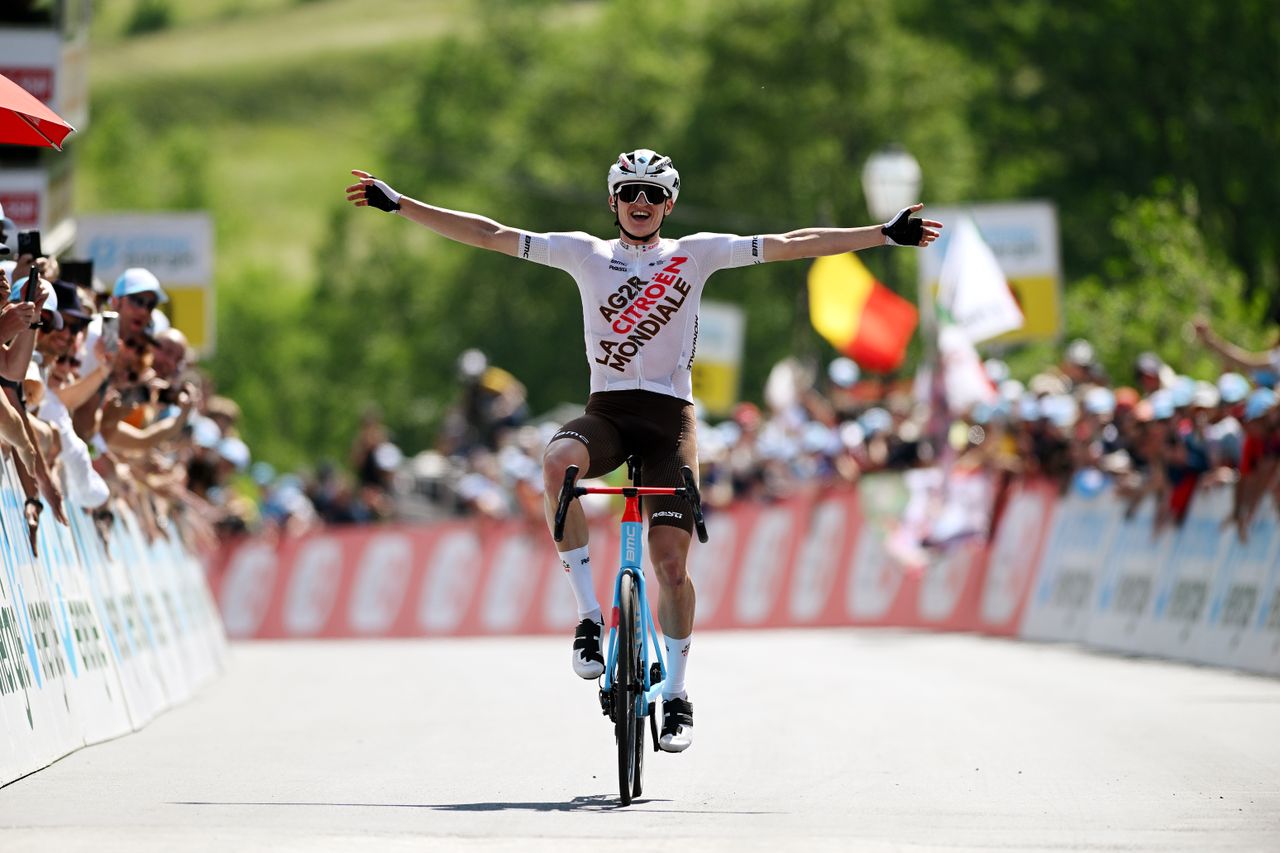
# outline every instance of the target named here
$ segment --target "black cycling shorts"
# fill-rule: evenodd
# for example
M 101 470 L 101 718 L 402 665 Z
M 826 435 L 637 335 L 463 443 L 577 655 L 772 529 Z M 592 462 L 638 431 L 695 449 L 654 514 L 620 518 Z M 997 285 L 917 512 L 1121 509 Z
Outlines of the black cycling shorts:
M 683 485 L 680 474 L 681 466 L 687 466 L 697 473 L 696 418 L 693 404 L 680 398 L 643 390 L 595 392 L 590 395 L 583 415 L 568 422 L 552 437 L 551 442 L 567 438 L 581 442 L 589 451 L 590 465 L 583 477 L 594 478 L 609 473 L 623 464 L 630 455 L 637 455 L 641 464 L 641 486 L 678 487 Z M 693 520 L 688 501 L 674 496 L 645 496 L 641 504 L 651 527 L 661 525 L 678 527 L 692 534 Z

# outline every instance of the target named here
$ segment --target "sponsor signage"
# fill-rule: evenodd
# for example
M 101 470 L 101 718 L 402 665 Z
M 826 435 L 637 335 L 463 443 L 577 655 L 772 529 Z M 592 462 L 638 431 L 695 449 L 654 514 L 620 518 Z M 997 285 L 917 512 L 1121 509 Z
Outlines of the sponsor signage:
M 704 300 L 700 308 L 698 322 L 698 352 L 692 366 L 693 393 L 700 403 L 704 414 L 716 416 L 728 416 L 739 401 L 742 359 L 745 339 L 746 315 L 741 307 L 730 304 Z
M 203 569 L 172 532 L 154 539 L 144 536 L 126 506 L 117 507 L 109 554 L 91 518 L 83 512 L 68 512 L 68 525 L 55 524 L 47 514 L 40 528 L 40 558 L 33 558 L 27 540 L 20 485 L 11 461 L 0 461 L 0 734 L 0 786 L 35 771 L 82 746 L 114 738 L 140 728 L 157 713 L 185 699 L 221 669 L 226 640 L 215 610 L 210 603 Z
M 926 208 L 929 216 L 946 224 L 970 217 L 976 225 L 983 240 L 993 252 L 1024 315 L 1024 322 L 1021 328 L 990 339 L 987 344 L 1006 344 L 1056 339 L 1062 331 L 1062 278 L 1058 227 L 1056 209 L 1051 202 L 1033 201 L 1029 202 L 990 203 Z M 953 231 L 944 227 L 941 237 L 927 249 L 920 251 L 919 275 L 922 292 L 935 294 L 938 289 L 942 265 Z
M 690 549 L 690 572 L 699 594 L 697 630 L 823 626 L 886 626 L 971 631 L 993 635 L 1072 641 L 1111 650 L 1217 664 L 1280 674 L 1280 527 L 1270 504 L 1261 507 L 1245 542 L 1219 523 L 1228 493 L 1206 491 L 1183 529 L 1153 536 L 1149 508 L 1125 523 L 1123 503 L 1108 491 L 1061 496 L 1047 480 L 1013 483 L 991 542 L 972 539 L 930 553 L 925 565 L 905 569 L 885 546 L 908 492 L 900 474 L 878 474 L 850 487 L 766 505 L 743 503 L 719 510 L 708 522 L 710 542 Z M 464 520 L 435 525 L 358 528 L 312 534 L 273 550 L 251 540 L 222 553 L 211 572 L 232 635 L 270 638 L 564 634 L 577 618 L 559 557 L 545 532 L 519 523 Z M 597 594 L 606 608 L 612 600 L 621 541 L 617 522 L 593 521 L 591 542 Z M 24 628 L 17 623 L 1 635 L 21 649 Z M 260 579 L 258 589 L 250 594 L 248 576 Z M 25 667 L 36 673 L 38 657 Z
M 174 325 L 186 334 L 192 347 L 206 354 L 213 351 L 216 333 L 213 268 L 215 262 L 212 217 L 204 212 L 171 212 L 158 214 L 136 213 L 95 214 L 78 217 L 76 243 L 77 253 L 94 261 L 96 275 L 109 284 L 127 267 L 144 267 L 156 275 L 171 300 L 164 308 Z

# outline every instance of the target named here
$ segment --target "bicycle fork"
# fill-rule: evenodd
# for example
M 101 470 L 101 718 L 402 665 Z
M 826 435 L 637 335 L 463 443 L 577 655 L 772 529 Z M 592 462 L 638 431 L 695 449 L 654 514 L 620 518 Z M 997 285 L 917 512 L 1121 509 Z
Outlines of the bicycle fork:
M 631 575 L 637 594 L 640 615 L 641 695 L 637 697 L 637 717 L 647 717 L 660 692 L 667 673 L 663 652 L 649 606 L 644 573 L 641 567 L 643 526 L 636 497 L 628 497 L 621 527 L 619 571 L 615 581 L 604 682 L 599 694 L 604 713 L 613 720 L 612 691 L 618 654 L 618 635 L 622 578 L 626 575 Z

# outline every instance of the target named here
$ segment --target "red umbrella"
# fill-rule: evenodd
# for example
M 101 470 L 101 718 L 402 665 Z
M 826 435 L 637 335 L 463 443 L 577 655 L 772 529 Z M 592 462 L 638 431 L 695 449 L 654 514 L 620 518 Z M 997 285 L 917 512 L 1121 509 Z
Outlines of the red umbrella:
M 0 74 L 0 143 L 54 148 L 60 150 L 63 139 L 75 129 L 40 101 L 16 83 Z

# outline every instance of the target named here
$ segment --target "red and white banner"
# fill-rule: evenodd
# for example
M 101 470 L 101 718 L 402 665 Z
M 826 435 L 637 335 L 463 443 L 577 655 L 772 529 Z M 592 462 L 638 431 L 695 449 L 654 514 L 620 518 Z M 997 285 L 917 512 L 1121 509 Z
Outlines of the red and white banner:
M 904 626 L 1015 635 L 1051 523 L 1055 495 L 1045 483 L 1016 484 L 1006 498 L 1003 516 L 1017 523 L 1001 525 L 990 544 L 976 539 L 931 554 L 922 571 L 906 571 L 885 550 L 906 498 L 901 476 L 868 477 L 858 488 L 829 491 L 772 504 L 742 504 L 708 515 L 709 544 L 693 544 L 689 568 L 698 592 L 698 629 L 725 629 L 852 625 Z M 544 527 L 470 519 L 427 526 L 388 526 L 332 529 L 279 543 L 251 539 L 219 555 L 210 566 L 210 576 L 229 636 L 242 638 L 393 637 L 563 633 L 577 622 L 573 599 L 558 556 Z M 618 560 L 617 523 L 607 521 L 592 528 L 591 550 L 600 600 L 608 606 Z M 658 586 L 650 571 L 649 592 L 656 597 Z

